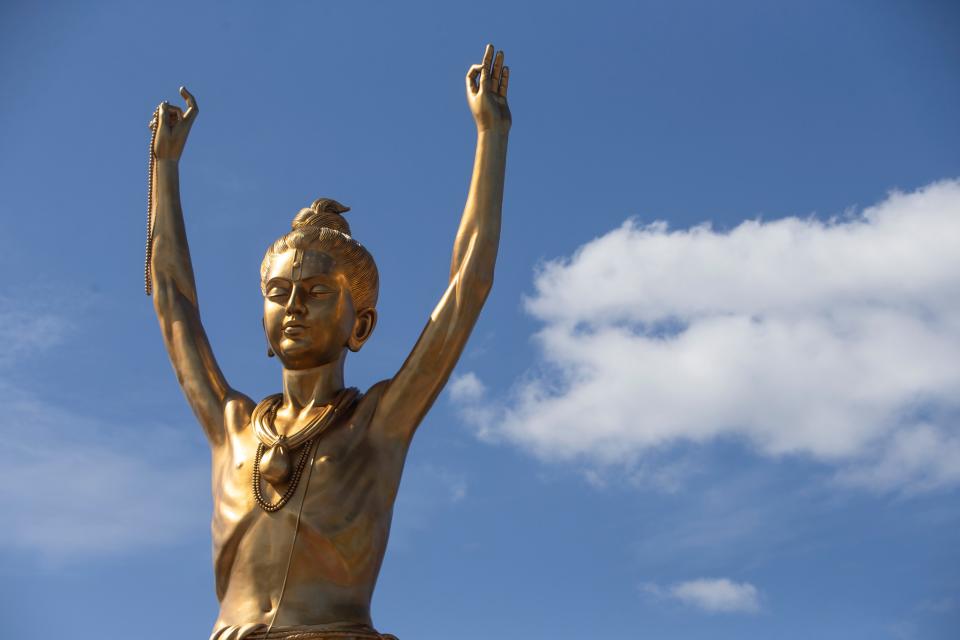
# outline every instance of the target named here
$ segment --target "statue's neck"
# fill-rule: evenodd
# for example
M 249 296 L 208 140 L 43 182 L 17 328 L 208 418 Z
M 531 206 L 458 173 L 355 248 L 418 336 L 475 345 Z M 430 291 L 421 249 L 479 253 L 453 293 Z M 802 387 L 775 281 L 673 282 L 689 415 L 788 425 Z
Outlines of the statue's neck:
M 300 418 L 320 407 L 333 402 L 336 396 L 343 388 L 344 357 L 336 361 L 313 368 L 294 370 L 283 368 L 283 403 L 278 413 L 288 421 L 298 422 Z

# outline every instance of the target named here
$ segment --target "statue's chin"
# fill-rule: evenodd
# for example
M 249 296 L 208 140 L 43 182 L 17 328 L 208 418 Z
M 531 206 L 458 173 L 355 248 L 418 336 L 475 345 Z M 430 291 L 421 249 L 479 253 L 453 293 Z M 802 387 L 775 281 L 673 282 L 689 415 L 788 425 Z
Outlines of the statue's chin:
M 307 370 L 334 364 L 340 361 L 348 349 L 344 347 L 338 352 L 334 354 L 303 349 L 285 349 L 278 353 L 278 357 L 284 369 L 291 370 Z

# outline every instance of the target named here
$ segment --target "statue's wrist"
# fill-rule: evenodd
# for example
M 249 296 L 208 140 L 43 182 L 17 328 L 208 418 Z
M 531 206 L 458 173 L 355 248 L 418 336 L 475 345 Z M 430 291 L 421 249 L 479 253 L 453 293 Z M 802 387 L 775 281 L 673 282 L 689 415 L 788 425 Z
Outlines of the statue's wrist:
M 478 135 L 485 137 L 496 137 L 507 138 L 509 133 L 510 125 L 505 125 L 483 126 L 478 125 Z
M 162 183 L 166 183 L 170 180 L 179 181 L 179 159 L 163 158 L 157 158 L 155 166 L 157 180 Z

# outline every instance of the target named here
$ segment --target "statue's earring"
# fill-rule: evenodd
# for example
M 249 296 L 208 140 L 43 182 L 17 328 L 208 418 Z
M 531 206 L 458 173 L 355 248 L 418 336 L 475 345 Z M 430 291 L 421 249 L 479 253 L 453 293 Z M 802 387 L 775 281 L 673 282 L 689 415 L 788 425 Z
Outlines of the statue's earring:
M 273 347 L 268 347 L 267 352 L 267 357 L 271 358 L 275 357 L 275 354 L 272 348 Z

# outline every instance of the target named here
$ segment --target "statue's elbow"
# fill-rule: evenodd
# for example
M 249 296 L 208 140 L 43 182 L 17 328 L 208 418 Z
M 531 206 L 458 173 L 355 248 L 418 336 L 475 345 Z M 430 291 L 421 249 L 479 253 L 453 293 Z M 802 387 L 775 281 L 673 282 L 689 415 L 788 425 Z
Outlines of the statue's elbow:
M 471 287 L 476 294 L 480 296 L 481 302 L 486 300 L 487 297 L 492 289 L 494 280 L 494 273 L 492 269 L 488 270 L 485 270 L 477 274 L 473 282 Z

